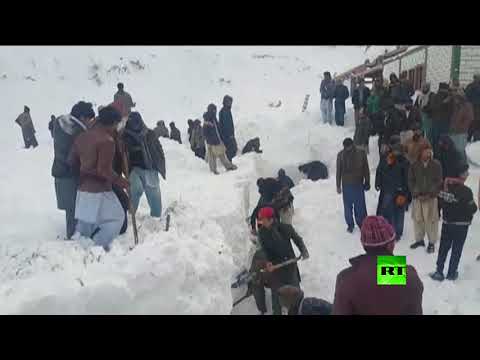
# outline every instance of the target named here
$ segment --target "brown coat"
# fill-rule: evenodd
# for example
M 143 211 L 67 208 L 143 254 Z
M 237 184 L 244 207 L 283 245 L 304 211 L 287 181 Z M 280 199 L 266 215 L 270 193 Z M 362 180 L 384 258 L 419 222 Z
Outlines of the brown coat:
M 410 139 L 405 145 L 405 150 L 408 161 L 412 164 L 419 160 L 421 152 L 424 147 L 425 146 L 429 146 L 431 149 L 431 145 L 427 138 L 423 137 L 419 137 L 418 141 L 414 141 L 414 139 Z
M 365 152 L 355 147 L 349 151 L 344 150 L 340 151 L 337 157 L 336 178 L 337 187 L 340 188 L 341 185 L 370 184 L 370 174 L 367 156 Z
M 120 184 L 122 178 L 113 171 L 113 163 L 116 150 L 113 130 L 111 131 L 99 125 L 91 129 L 78 135 L 74 142 L 70 156 L 70 161 L 74 169 L 79 167 L 80 171 L 79 191 L 95 193 L 112 191 L 112 184 Z
M 474 115 L 473 108 L 472 104 L 466 101 L 456 106 L 453 112 L 450 124 L 450 129 L 452 133 L 457 134 L 464 134 L 468 133 L 468 130 L 474 119 Z
M 414 163 L 410 166 L 408 177 L 408 182 L 409 188 L 414 198 L 421 196 L 436 197 L 441 190 L 443 181 L 442 167 L 439 161 L 433 159 L 428 162 L 426 168 L 421 160 Z
M 423 315 L 422 305 L 423 285 L 414 267 L 407 264 L 407 282 L 405 286 L 395 286 L 377 285 L 377 256 L 366 254 L 350 259 L 351 267 L 343 270 L 337 276 L 333 309 L 333 315 Z

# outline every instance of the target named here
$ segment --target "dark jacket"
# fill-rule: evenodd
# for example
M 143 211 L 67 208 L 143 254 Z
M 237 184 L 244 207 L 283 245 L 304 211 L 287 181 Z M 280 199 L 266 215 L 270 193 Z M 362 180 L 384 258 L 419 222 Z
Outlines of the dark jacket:
M 52 138 L 54 137 L 54 124 L 56 121 L 56 119 L 51 119 L 48 124 L 48 128 L 51 134 Z
M 443 180 L 442 175 L 442 167 L 438 160 L 433 159 L 428 162 L 426 167 L 424 166 L 422 161 L 420 160 L 411 165 L 409 170 L 408 181 L 409 188 L 414 198 L 420 195 L 428 195 L 431 197 L 436 197 L 441 189 Z
M 158 137 L 170 138 L 168 137 L 170 137 L 168 128 L 165 125 L 161 126 L 157 125 L 153 130 L 158 139 Z
M 332 100 L 334 96 L 335 90 L 335 83 L 333 79 L 327 80 L 325 79 L 321 81 L 320 90 L 321 95 L 321 99 L 327 99 Z
M 322 299 L 311 297 L 307 298 L 303 297 L 299 299 L 298 303 L 289 309 L 288 315 L 331 315 L 333 308 L 332 304 Z
M 171 127 L 170 136 L 171 139 L 178 142 L 178 143 L 182 144 L 180 131 L 175 127 Z
M 263 207 L 269 206 L 273 207 L 273 201 L 274 197 L 282 188 L 280 183 L 274 178 L 264 178 L 262 184 L 259 188 L 260 198 L 256 206 L 251 215 L 250 220 L 251 228 L 256 230 L 256 222 L 258 211 Z M 279 215 L 277 211 L 276 213 L 277 219 L 279 219 Z
M 405 286 L 385 286 L 377 285 L 377 255 L 364 254 L 350 259 L 351 267 L 342 270 L 338 275 L 336 280 L 335 293 L 333 308 L 333 315 L 423 315 L 422 305 L 423 284 L 413 266 L 407 264 L 407 281 Z M 392 255 L 386 253 L 383 255 Z
M 370 95 L 370 89 L 368 89 L 365 85 L 363 88 L 364 93 L 363 94 L 363 99 L 361 103 L 360 100 L 360 87 L 356 87 L 353 92 L 352 97 L 352 103 L 354 107 L 354 109 L 367 108 L 367 102 Z
M 409 83 L 401 82 L 400 82 L 396 84 L 391 84 L 389 88 L 389 94 L 395 104 L 404 104 L 409 102 L 414 93 L 413 88 Z
M 69 162 L 69 155 L 75 138 L 81 133 L 87 130 L 87 127 L 81 121 L 70 115 L 61 116 L 55 121 L 53 130 L 54 148 L 54 159 L 51 171 L 52 176 L 56 178 L 71 178 L 79 175 L 75 173 Z
M 293 241 L 301 253 L 306 252 L 306 247 L 302 239 L 291 225 L 278 223 L 274 223 L 270 229 L 267 229 L 263 227 L 259 229 L 259 234 L 258 238 L 267 260 L 271 262 L 275 265 L 295 258 L 295 254 L 292 245 L 291 240 Z M 296 264 L 292 264 L 275 271 L 276 275 L 280 281 L 281 285 L 291 284 L 289 280 L 295 277 L 295 271 L 299 281 L 300 279 L 298 268 Z
M 463 173 L 468 170 L 469 166 L 464 160 L 463 158 L 456 148 L 453 142 L 449 136 L 443 136 L 441 139 L 444 144 L 445 142 L 446 147 L 439 147 L 438 155 L 438 159 L 442 167 L 442 171 L 443 179 L 450 177 L 459 177 Z
M 380 188 L 383 192 L 391 194 L 402 193 L 404 194 L 408 192 L 408 172 L 409 164 L 406 158 L 401 155 L 397 155 L 395 163 L 393 165 L 389 165 L 385 159 L 385 157 L 382 158 L 376 171 L 375 184 L 375 188 Z
M 384 137 L 383 139 L 385 143 L 389 142 L 391 137 L 395 135 L 399 135 L 404 129 L 406 121 L 406 116 L 404 112 L 394 107 L 392 107 L 387 110 L 386 114 L 385 123 Z
M 122 137 L 127 148 L 128 154 L 129 166 L 130 168 L 137 167 L 147 170 L 154 170 L 159 172 L 164 179 L 166 178 L 166 168 L 164 151 L 157 137 L 153 131 L 147 128 L 144 123 L 139 129 L 131 128 L 128 121 L 127 125 L 123 133 Z
M 205 149 L 205 138 L 203 134 L 203 130 L 200 122 L 198 120 L 198 123 L 196 122 L 193 127 L 192 131 L 191 142 L 191 146 L 193 150 L 204 149 Z
M 465 100 L 465 101 L 458 105 L 453 107 L 452 115 L 450 123 L 450 129 L 451 133 L 456 134 L 464 134 L 468 133 L 470 126 L 474 120 L 474 113 L 472 104 Z
M 277 180 L 281 185 L 282 187 L 286 187 L 289 189 L 293 188 L 295 185 L 292 180 L 288 175 L 284 175 L 286 176 L 278 177 Z
M 337 157 L 336 178 L 336 183 L 339 189 L 341 186 L 359 184 L 363 185 L 370 184 L 370 174 L 367 156 L 365 152 L 353 146 L 349 151 L 345 150 L 340 151 Z
M 473 82 L 467 86 L 465 92 L 467 99 L 470 102 L 475 106 L 480 106 L 480 83 L 477 83 Z
M 294 197 L 291 193 L 288 187 L 283 187 L 283 189 L 278 192 L 273 198 L 272 203 L 273 208 L 278 212 L 283 209 L 287 208 L 293 204 Z
M 307 178 L 313 181 L 316 181 L 322 179 L 327 179 L 328 177 L 328 169 L 325 164 L 319 161 L 313 161 L 299 166 L 299 171 L 303 173 L 307 176 Z
M 230 108 L 222 107 L 222 108 L 219 113 L 219 127 L 218 129 L 224 143 L 226 143 L 228 139 L 235 136 L 235 133 L 233 119 L 232 115 L 231 110 Z
M 364 146 L 369 144 L 369 138 L 372 131 L 372 126 L 369 118 L 367 117 L 361 117 L 358 123 L 355 128 L 354 139 L 353 137 L 354 143 L 354 144 L 360 146 Z
M 256 138 L 254 139 L 252 139 L 247 142 L 242 151 L 242 154 L 245 154 L 249 152 L 263 153 L 262 149 L 261 151 L 260 148 L 260 140 Z
M 445 223 L 452 223 L 471 224 L 474 215 L 478 209 L 474 199 L 473 194 L 470 188 L 462 184 L 447 184 L 447 192 L 453 195 L 454 200 L 450 201 L 441 198 L 439 203 L 443 212 L 443 219 Z
M 220 145 L 221 141 L 218 130 L 218 122 L 214 113 L 212 113 L 206 112 L 203 117 L 204 119 L 203 131 L 206 141 L 208 145 Z
M 73 144 L 70 156 L 70 162 L 73 168 L 79 168 L 80 173 L 79 190 L 84 192 L 95 193 L 112 191 L 112 184 L 119 184 L 120 176 L 114 172 L 113 167 L 114 158 L 116 150 L 113 135 L 109 130 L 99 125 L 93 128 L 78 135 Z
M 422 121 L 421 114 L 420 110 L 416 107 L 413 107 L 409 112 L 405 119 L 404 125 L 402 127 L 402 131 L 413 130 L 417 125 L 419 129 L 420 128 L 421 128 Z
M 453 108 L 451 102 L 447 100 L 449 96 L 448 92 L 441 91 L 436 94 L 434 94 L 430 100 L 431 104 L 431 108 L 432 120 L 433 125 L 437 124 L 441 126 L 447 126 L 450 121 Z
M 342 85 L 337 85 L 336 84 L 334 93 L 335 105 L 335 111 L 338 112 L 344 112 L 346 111 L 345 107 L 345 103 L 346 99 L 350 96 L 348 88 L 345 85 L 341 84 Z

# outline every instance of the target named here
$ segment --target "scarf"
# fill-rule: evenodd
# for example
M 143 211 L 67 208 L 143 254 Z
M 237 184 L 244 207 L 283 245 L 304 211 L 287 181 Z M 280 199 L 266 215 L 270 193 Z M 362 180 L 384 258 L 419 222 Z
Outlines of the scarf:
M 141 150 L 144 162 L 147 169 L 152 170 L 153 168 L 153 163 L 152 156 L 146 141 L 146 137 L 148 130 L 145 126 L 139 132 L 133 131 L 127 128 L 124 129 L 124 133 L 129 135 L 131 140 L 134 142 L 131 145 L 132 150 Z
M 430 91 L 426 94 L 422 93 L 418 95 L 418 102 L 420 106 L 421 109 L 425 108 L 428 105 L 430 98 L 431 91 Z

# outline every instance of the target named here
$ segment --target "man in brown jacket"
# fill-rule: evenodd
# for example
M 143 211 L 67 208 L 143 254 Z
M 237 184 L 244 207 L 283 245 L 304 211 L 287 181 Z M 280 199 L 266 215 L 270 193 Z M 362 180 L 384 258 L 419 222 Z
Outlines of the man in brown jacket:
M 121 114 L 110 105 L 100 110 L 96 125 L 91 129 L 78 135 L 75 139 L 70 157 L 73 168 L 79 168 L 80 178 L 76 201 L 75 217 L 78 221 L 76 229 L 82 236 L 93 239 L 96 245 L 102 246 L 105 250 L 109 252 L 111 242 L 119 234 L 123 224 L 125 215 L 121 204 L 112 189 L 112 183 L 123 189 L 128 187 L 128 181 L 114 172 L 112 167 L 115 154 L 115 143 L 114 136 L 116 127 L 121 120 Z
M 377 284 L 377 256 L 393 256 L 395 233 L 391 225 L 381 216 L 369 216 L 364 221 L 361 231 L 361 241 L 366 253 L 350 259 L 351 266 L 341 271 L 337 276 L 332 315 L 423 315 L 422 307 L 423 285 L 414 267 L 407 264 L 407 281 L 405 286 L 390 286 Z
M 439 216 L 437 195 L 441 189 L 443 180 L 441 163 L 433 158 L 433 153 L 430 147 L 425 146 L 422 150 L 419 160 L 410 166 L 408 177 L 408 185 L 413 197 L 412 219 L 414 224 L 415 241 L 411 246 L 412 250 L 425 245 L 424 240 L 425 233 L 427 233 L 429 244 L 427 250 L 428 253 L 433 253 L 435 249 L 434 245 L 438 239 Z
M 431 147 L 431 145 L 428 140 L 428 139 L 424 137 L 422 130 L 417 124 L 414 131 L 413 137 L 405 143 L 404 147 L 407 160 L 412 164 L 419 160 L 421 151 L 425 146 Z
M 31 146 L 34 148 L 38 146 L 38 143 L 35 136 L 35 129 L 30 114 L 30 110 L 28 106 L 24 106 L 24 112 L 18 116 L 15 121 L 21 128 L 25 146 L 28 150 Z
M 474 113 L 472 104 L 468 102 L 465 96 L 457 92 L 453 97 L 453 112 L 450 124 L 450 137 L 454 143 L 457 150 L 462 156 L 464 161 L 466 161 L 466 154 L 465 149 L 467 144 L 468 134 L 469 129 L 474 119 Z
M 348 226 L 347 231 L 352 234 L 354 228 L 353 211 L 355 212 L 355 220 L 358 226 L 361 227 L 363 220 L 367 215 L 364 192 L 370 190 L 370 175 L 367 156 L 364 151 L 356 148 L 351 138 L 346 138 L 343 142 L 344 149 L 340 151 L 337 157 L 336 176 L 337 194 L 343 194 L 344 210 L 345 220 Z

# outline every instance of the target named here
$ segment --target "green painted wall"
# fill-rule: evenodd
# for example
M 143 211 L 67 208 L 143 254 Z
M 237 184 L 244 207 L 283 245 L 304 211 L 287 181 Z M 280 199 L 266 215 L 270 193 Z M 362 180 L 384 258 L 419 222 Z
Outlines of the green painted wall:
M 452 61 L 450 78 L 453 80 L 459 80 L 460 69 L 461 51 L 461 46 L 452 46 Z

